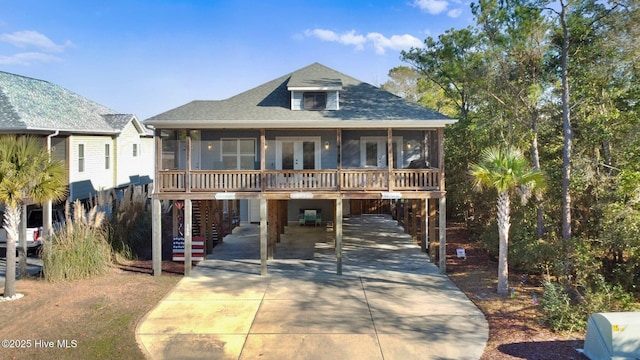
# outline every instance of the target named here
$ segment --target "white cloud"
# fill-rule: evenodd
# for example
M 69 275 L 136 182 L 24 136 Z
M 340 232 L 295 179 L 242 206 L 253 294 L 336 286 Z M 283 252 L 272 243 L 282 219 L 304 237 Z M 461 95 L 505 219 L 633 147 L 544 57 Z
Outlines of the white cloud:
M 458 8 L 459 9 L 453 9 L 449 11 L 448 11 L 447 15 L 452 18 L 456 18 L 460 16 L 462 14 L 462 10 Z
M 399 51 L 404 49 L 408 49 L 414 47 L 422 47 L 422 42 L 417 38 L 407 34 L 401 35 L 393 35 L 389 38 L 387 38 L 381 34 L 377 33 L 370 33 L 366 36 L 372 43 L 375 49 L 377 54 L 385 54 L 386 49 L 390 49 Z
M 358 50 L 362 50 L 368 44 L 372 46 L 377 54 L 385 54 L 387 49 L 398 50 L 408 49 L 412 47 L 418 47 L 422 46 L 422 41 L 415 37 L 409 34 L 399 35 L 393 35 L 389 38 L 377 32 L 372 32 L 365 35 L 359 34 L 354 30 L 349 31 L 341 34 L 335 32 L 331 30 L 321 29 L 314 29 L 312 30 L 307 30 L 303 33 L 308 37 L 314 37 L 322 41 L 335 42 L 346 45 L 353 46 Z
M 0 55 L 0 65 L 30 65 L 38 63 L 47 63 L 61 61 L 61 59 L 55 56 L 49 54 L 34 52 L 28 52 L 24 53 L 20 53 L 8 56 Z
M 0 40 L 20 48 L 34 47 L 42 51 L 49 52 L 62 52 L 67 47 L 73 46 L 72 42 L 67 41 L 62 45 L 57 44 L 46 36 L 36 31 L 28 30 L 23 31 L 17 31 L 10 34 L 0 34 Z
M 420 8 L 420 9 L 433 15 L 437 15 L 447 10 L 448 5 L 448 1 L 442 0 L 414 0 L 413 6 Z

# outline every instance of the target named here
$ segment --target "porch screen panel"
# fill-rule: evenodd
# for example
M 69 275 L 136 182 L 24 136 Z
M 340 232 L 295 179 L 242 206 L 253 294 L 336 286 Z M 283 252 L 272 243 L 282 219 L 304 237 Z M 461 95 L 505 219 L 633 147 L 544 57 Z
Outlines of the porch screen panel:
M 404 166 L 398 166 L 399 163 L 403 165 L 403 159 L 399 159 L 398 152 L 399 154 L 398 143 L 395 141 L 392 142 L 393 163 L 393 168 L 395 169 L 399 169 L 403 167 Z M 385 165 L 388 165 L 388 160 L 387 158 L 387 164 Z
M 282 169 L 285 170 L 293 170 L 294 168 L 294 143 L 292 142 L 286 141 L 288 142 L 282 142 Z
M 221 151 L 222 161 L 224 165 L 224 169 L 230 170 L 234 170 L 238 169 L 237 148 L 237 139 L 223 139 L 221 142 Z
M 375 142 L 367 142 L 366 145 L 366 161 L 365 166 L 377 167 L 378 165 L 378 154 L 377 143 Z
M 238 143 L 240 168 L 242 170 L 254 170 L 255 164 L 255 141 L 252 139 L 239 139 Z
M 255 165 L 255 139 L 221 139 L 221 153 L 222 161 L 224 165 L 224 169 L 231 170 L 253 170 Z
M 315 142 L 309 141 L 304 141 L 303 144 L 303 169 L 315 169 Z

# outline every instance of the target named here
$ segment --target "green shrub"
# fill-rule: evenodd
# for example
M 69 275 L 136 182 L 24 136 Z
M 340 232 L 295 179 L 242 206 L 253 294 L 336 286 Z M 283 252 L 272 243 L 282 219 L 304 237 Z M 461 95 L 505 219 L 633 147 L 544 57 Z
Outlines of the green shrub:
M 579 330 L 585 327 L 586 321 L 581 312 L 577 311 L 569 294 L 563 286 L 555 282 L 548 280 L 544 280 L 544 291 L 541 304 L 547 325 L 554 331 L 564 331 L 576 329 Z
M 542 307 L 546 322 L 553 331 L 560 331 L 585 330 L 588 318 L 592 313 L 626 311 L 634 310 L 634 297 L 626 292 L 619 286 L 613 286 L 605 282 L 604 278 L 600 277 L 598 281 L 588 288 L 584 288 L 580 291 L 545 279 Z
M 111 249 L 106 239 L 106 234 L 102 226 L 105 213 L 99 212 L 95 206 L 87 213 L 86 208 L 77 200 L 74 204 L 73 217 L 70 216 L 69 203 L 65 209 L 66 222 L 63 227 L 54 232 L 51 238 L 44 243 L 42 253 L 44 277 L 51 282 L 55 282 L 88 278 L 106 273 L 110 267 Z

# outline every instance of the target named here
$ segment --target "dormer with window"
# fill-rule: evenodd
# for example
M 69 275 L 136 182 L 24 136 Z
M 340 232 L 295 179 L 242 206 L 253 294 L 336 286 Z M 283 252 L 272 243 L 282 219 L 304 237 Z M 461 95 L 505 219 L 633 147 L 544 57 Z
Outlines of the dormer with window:
M 341 79 L 318 78 L 313 76 L 313 74 L 300 73 L 296 73 L 289 79 L 287 87 L 291 94 L 291 110 L 323 111 L 324 110 L 339 110 L 339 95 L 343 88 Z

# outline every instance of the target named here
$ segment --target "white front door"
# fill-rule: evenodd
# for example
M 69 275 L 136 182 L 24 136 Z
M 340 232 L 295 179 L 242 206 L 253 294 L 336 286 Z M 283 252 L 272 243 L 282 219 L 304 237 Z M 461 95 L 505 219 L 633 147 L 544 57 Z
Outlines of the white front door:
M 361 137 L 361 166 L 365 168 L 388 168 L 387 149 L 387 137 Z M 394 168 L 397 168 L 398 160 L 402 158 L 402 137 L 393 137 Z
M 311 170 L 320 168 L 320 137 L 291 138 L 279 137 L 276 140 L 276 169 L 281 170 Z

